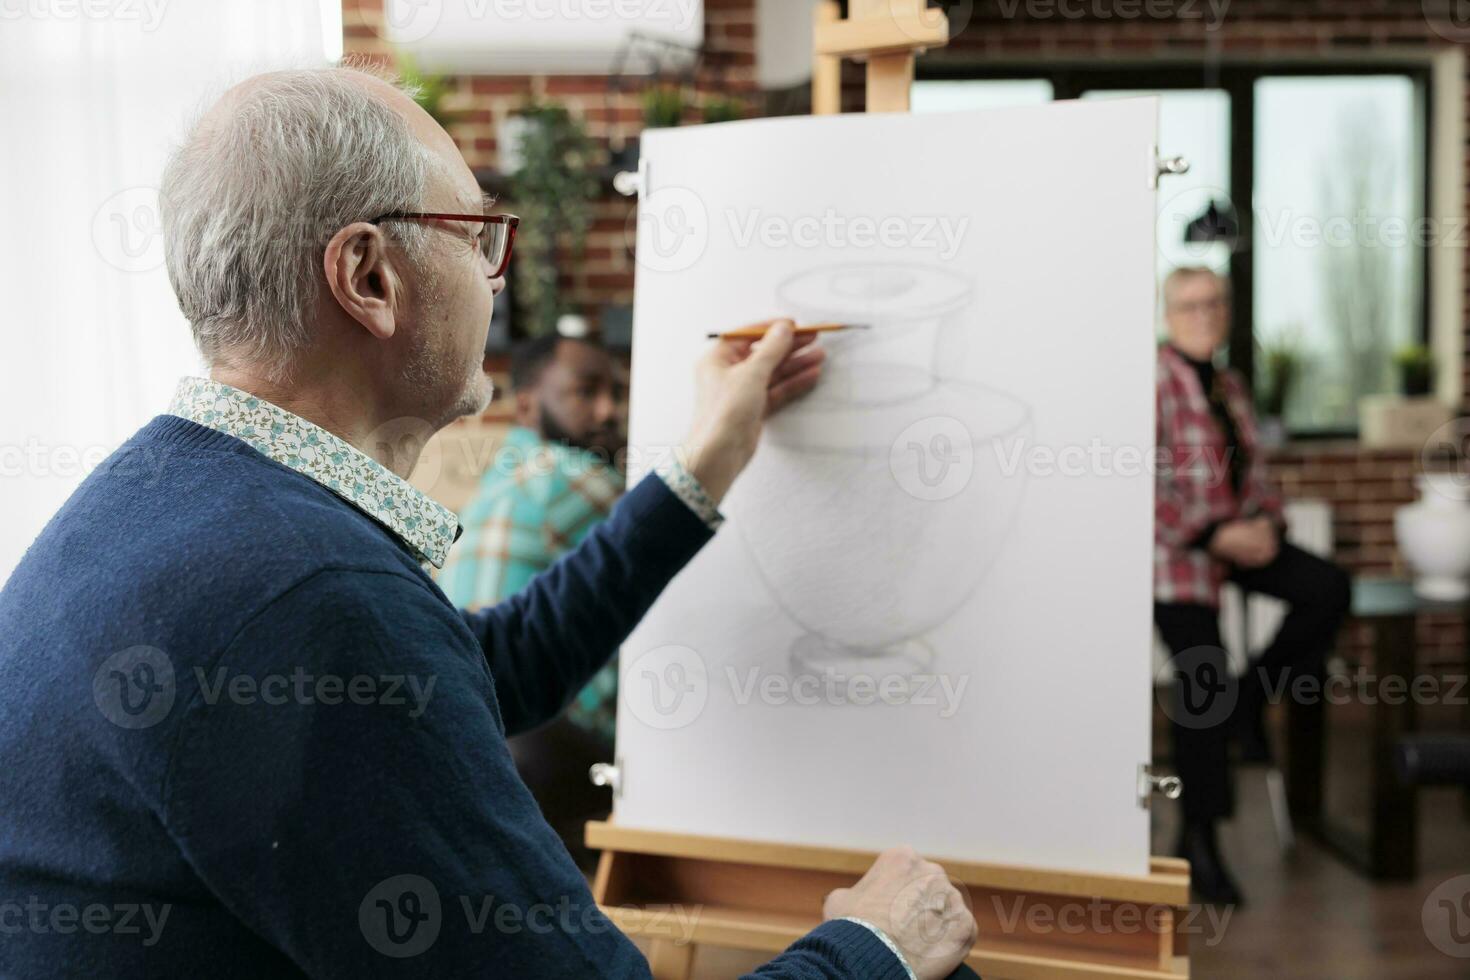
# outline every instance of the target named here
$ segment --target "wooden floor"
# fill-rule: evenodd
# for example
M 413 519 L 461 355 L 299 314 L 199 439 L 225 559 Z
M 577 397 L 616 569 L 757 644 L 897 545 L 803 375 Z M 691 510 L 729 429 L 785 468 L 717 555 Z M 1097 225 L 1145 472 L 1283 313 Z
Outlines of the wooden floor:
M 1313 841 L 1302 839 L 1292 853 L 1283 855 L 1276 844 L 1263 769 L 1242 769 L 1237 776 L 1238 814 L 1223 836 L 1224 847 L 1248 900 L 1226 927 L 1223 941 L 1194 952 L 1194 976 L 1203 978 L 1249 976 L 1391 980 L 1431 980 L 1470 977 L 1470 959 L 1451 958 L 1434 947 L 1425 932 L 1422 918 L 1426 899 L 1445 880 L 1470 873 L 1470 814 L 1459 789 L 1420 790 L 1420 873 L 1412 883 L 1376 884 L 1362 877 Z M 1335 718 L 1329 734 L 1327 805 L 1337 818 L 1350 825 L 1368 808 L 1364 761 L 1368 751 L 1366 718 L 1357 706 L 1329 710 Z M 1443 730 L 1454 727 L 1454 709 L 1441 706 L 1420 712 L 1423 724 Z M 1173 813 L 1161 813 L 1154 831 L 1155 852 L 1173 844 Z
M 1292 853 L 1283 855 L 1278 848 L 1262 769 L 1243 769 L 1237 777 L 1237 818 L 1224 829 L 1223 844 L 1249 904 L 1212 919 L 1201 917 L 1203 933 L 1192 938 L 1192 976 L 1196 978 L 1310 978 L 1316 980 L 1459 980 L 1470 977 L 1470 959 L 1450 958 L 1436 949 L 1425 934 L 1421 917 L 1426 898 L 1442 881 L 1470 872 L 1470 824 L 1460 791 L 1438 789 L 1421 792 L 1421 872 L 1414 882 L 1386 885 L 1370 883 L 1309 840 L 1301 840 Z M 1329 802 L 1338 814 L 1362 812 L 1361 734 L 1338 727 L 1329 760 Z M 701 980 L 737 977 L 766 958 L 727 950 L 701 949 L 696 956 L 695 976 Z M 1173 810 L 1166 803 L 1155 810 L 1154 853 L 1168 853 L 1176 826 Z
M 1219 936 L 1204 936 L 1192 947 L 1192 976 L 1198 978 L 1308 978 L 1324 980 L 1431 980 L 1470 977 L 1470 960 L 1447 957 L 1431 944 L 1420 920 L 1426 898 L 1442 881 L 1470 872 L 1470 827 L 1457 790 L 1432 790 L 1421 794 L 1421 872 L 1416 881 L 1396 884 L 1372 884 L 1310 840 L 1301 840 L 1290 855 L 1280 854 L 1270 817 L 1264 775 L 1260 770 L 1244 770 L 1237 779 L 1238 816 L 1223 835 L 1223 844 L 1248 903 L 1231 914 Z M 1156 853 L 1173 844 L 1172 820 L 1159 819 L 1155 834 Z

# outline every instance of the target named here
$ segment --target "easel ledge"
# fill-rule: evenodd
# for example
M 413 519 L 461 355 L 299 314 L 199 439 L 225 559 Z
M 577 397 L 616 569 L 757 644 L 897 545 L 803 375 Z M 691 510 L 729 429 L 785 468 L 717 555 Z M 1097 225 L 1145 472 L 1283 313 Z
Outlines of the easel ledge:
M 587 846 L 602 850 L 592 894 L 612 921 L 627 934 L 649 940 L 649 958 L 655 980 L 686 980 L 691 975 L 695 950 L 701 944 L 776 954 L 820 923 L 823 899 L 833 889 L 852 886 L 871 865 L 877 853 L 840 848 L 774 843 L 626 828 L 595 820 L 586 827 Z M 1069 980 L 1180 980 L 1189 976 L 1184 927 L 1189 898 L 1189 866 L 1182 860 L 1153 857 L 1149 875 L 1138 877 L 1058 871 L 938 859 L 951 877 L 967 886 L 980 934 L 967 963 L 988 980 L 1062 978 Z

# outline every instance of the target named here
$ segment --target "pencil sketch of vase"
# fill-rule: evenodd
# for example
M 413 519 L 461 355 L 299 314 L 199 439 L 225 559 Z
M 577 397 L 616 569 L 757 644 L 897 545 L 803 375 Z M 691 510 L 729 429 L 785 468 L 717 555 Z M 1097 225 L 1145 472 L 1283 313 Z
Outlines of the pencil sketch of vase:
M 1007 472 L 1006 461 L 1020 458 L 1013 449 L 1030 436 L 1030 411 L 1024 403 L 1002 391 L 950 376 L 962 364 L 974 294 L 965 280 L 946 270 L 923 266 L 851 264 L 808 270 L 779 285 L 777 307 L 804 322 L 835 321 L 868 326 L 824 337 L 829 356 L 822 383 L 810 396 L 771 420 L 755 457 L 724 505 L 773 599 L 804 631 L 788 652 L 793 677 L 822 676 L 836 688 L 855 676 L 895 685 L 936 670 L 936 654 L 926 636 L 972 599 L 1014 521 L 1024 481 L 1023 471 Z

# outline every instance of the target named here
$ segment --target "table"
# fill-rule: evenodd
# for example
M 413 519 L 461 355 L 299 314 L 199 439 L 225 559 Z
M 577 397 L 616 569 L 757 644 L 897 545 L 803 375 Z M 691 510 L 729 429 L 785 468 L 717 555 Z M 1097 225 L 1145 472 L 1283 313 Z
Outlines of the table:
M 1370 809 L 1366 836 L 1344 826 L 1324 809 L 1324 757 L 1327 731 L 1326 698 L 1286 699 L 1286 737 L 1285 772 L 1288 802 L 1295 824 L 1369 877 L 1400 880 L 1414 877 L 1417 860 L 1417 799 L 1415 790 L 1399 782 L 1393 767 L 1393 749 L 1399 739 L 1415 730 L 1415 701 L 1407 692 L 1403 698 L 1376 698 L 1372 705 L 1369 768 Z M 1410 582 L 1404 579 L 1364 577 L 1353 582 L 1351 618 L 1367 624 L 1372 632 L 1373 672 L 1381 686 L 1385 678 L 1398 676 L 1411 685 L 1417 668 L 1416 620 L 1421 613 L 1448 612 L 1463 615 L 1470 611 L 1470 601 L 1448 602 L 1423 599 L 1414 593 Z

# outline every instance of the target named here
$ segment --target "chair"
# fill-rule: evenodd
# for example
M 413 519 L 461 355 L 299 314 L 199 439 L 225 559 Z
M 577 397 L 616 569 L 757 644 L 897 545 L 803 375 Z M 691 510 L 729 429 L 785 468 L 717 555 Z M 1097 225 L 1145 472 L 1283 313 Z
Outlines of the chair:
M 1237 678 L 1245 674 L 1253 654 L 1263 649 L 1274 635 L 1286 613 L 1286 604 L 1269 596 L 1245 593 L 1232 583 L 1226 583 L 1221 594 L 1221 636 L 1232 672 Z M 1300 548 L 1330 558 L 1333 548 L 1331 504 L 1321 500 L 1293 500 L 1284 505 L 1288 540 Z M 1266 785 L 1279 846 L 1283 853 L 1290 851 L 1295 844 L 1295 834 L 1287 803 L 1285 783 L 1280 767 L 1274 763 L 1265 769 Z M 1169 652 L 1155 631 L 1155 678 L 1169 660 Z

